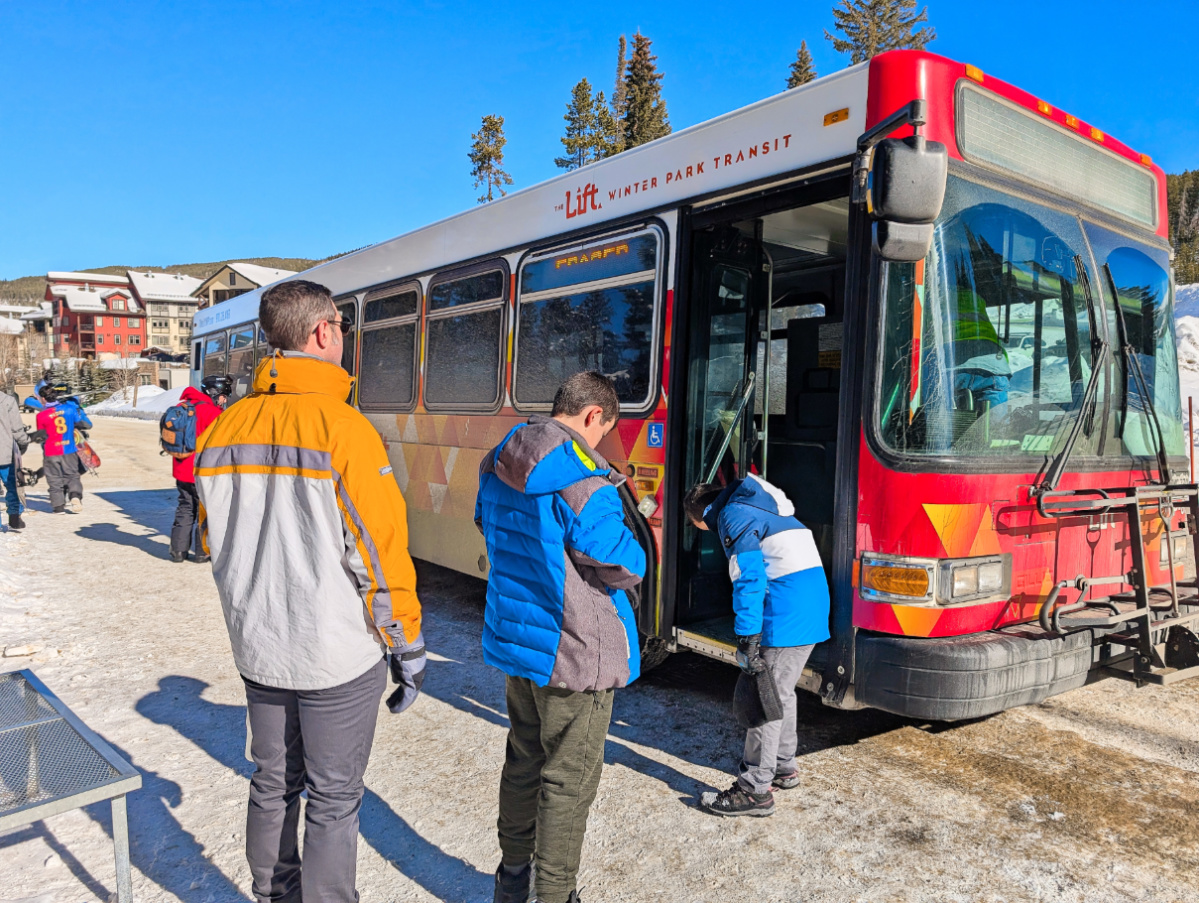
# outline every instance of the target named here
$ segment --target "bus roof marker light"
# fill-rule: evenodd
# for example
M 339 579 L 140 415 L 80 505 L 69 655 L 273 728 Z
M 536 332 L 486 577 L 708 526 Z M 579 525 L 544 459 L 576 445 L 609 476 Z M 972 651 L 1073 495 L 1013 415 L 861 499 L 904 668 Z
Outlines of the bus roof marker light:
M 1147 154 L 1141 153 L 1139 157 L 1140 162 L 1145 166 L 1152 166 L 1153 162 L 1151 156 Z
M 977 67 L 970 64 L 965 64 L 965 73 L 967 77 L 981 84 L 984 82 L 984 74 L 982 70 Z
M 1070 114 L 1066 114 L 1065 118 L 1065 122 L 1068 127 L 1077 129 L 1080 125 L 1078 118 Z
M 1101 143 L 1105 140 L 1104 132 L 1092 126 L 1089 131 L 1090 137 L 1094 140 Z
M 1037 111 L 1046 116 L 1052 116 L 1053 112 L 1053 107 L 1042 99 L 1037 102 Z

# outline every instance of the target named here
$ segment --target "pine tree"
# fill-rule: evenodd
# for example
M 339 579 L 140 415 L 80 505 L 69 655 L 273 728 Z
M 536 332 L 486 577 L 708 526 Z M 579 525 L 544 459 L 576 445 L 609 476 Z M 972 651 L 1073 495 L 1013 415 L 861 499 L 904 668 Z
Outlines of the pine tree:
M 1199 283 L 1199 169 L 1175 175 L 1167 175 L 1168 217 L 1170 240 L 1175 250 L 1174 266 L 1176 283 L 1180 285 Z
M 623 149 L 623 132 L 621 124 L 610 108 L 603 91 L 599 91 L 594 100 L 594 107 L 596 123 L 594 136 L 595 142 L 595 160 L 602 159 L 619 154 Z
M 619 38 L 618 51 L 618 59 L 614 89 L 611 104 L 611 115 L 618 123 L 622 123 L 627 109 L 627 90 L 625 79 L 627 44 L 626 37 L 622 34 Z M 618 153 L 624 150 L 624 138 L 623 127 L 617 129 L 613 154 Z
M 573 88 L 571 101 L 567 105 L 567 111 L 564 117 L 566 124 L 565 134 L 560 140 L 566 152 L 566 156 L 555 158 L 555 165 L 561 169 L 570 170 L 579 169 L 596 159 L 595 151 L 596 117 L 595 100 L 588 80 L 584 77 Z
M 850 53 L 852 64 L 860 63 L 886 51 L 897 49 L 922 49 L 936 37 L 935 28 L 925 27 L 913 32 L 913 26 L 927 21 L 927 6 L 917 14 L 913 14 L 917 0 L 840 0 L 832 10 L 836 30 L 844 34 L 844 40 L 825 31 L 825 37 L 832 42 L 835 50 L 841 53 Z
M 484 115 L 479 132 L 472 134 L 472 146 L 468 156 L 472 165 L 471 175 L 475 180 L 474 187 L 486 186 L 486 193 L 477 199 L 480 204 L 492 201 L 497 190 L 501 196 L 507 195 L 503 186 L 512 184 L 513 180 L 503 169 L 504 147 L 507 141 L 503 131 L 504 117 L 496 115 Z
M 791 89 L 815 80 L 818 76 L 814 68 L 812 57 L 805 40 L 801 42 L 796 59 L 790 66 L 790 74 L 787 80 L 787 88 Z
M 650 52 L 652 41 L 638 31 L 633 38 L 633 51 L 626 68 L 625 88 L 626 92 L 626 107 L 623 121 L 624 145 L 626 149 L 638 146 L 668 135 L 671 131 L 665 103 L 661 96 L 661 84 L 663 76 L 657 69 L 657 57 Z

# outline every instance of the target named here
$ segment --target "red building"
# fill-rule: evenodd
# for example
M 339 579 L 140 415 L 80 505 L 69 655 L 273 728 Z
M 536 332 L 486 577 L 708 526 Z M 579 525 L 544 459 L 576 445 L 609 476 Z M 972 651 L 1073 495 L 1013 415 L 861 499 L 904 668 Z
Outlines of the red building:
M 139 357 L 147 345 L 146 311 L 135 299 L 127 277 L 79 273 L 49 273 L 45 298 L 54 305 L 54 354 L 59 357 L 79 357 L 93 359 L 109 357 Z

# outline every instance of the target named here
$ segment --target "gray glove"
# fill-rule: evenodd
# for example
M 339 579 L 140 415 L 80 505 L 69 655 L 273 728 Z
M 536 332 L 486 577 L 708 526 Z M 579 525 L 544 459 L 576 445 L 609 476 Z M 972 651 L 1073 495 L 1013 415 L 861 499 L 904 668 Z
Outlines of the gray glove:
M 398 644 L 391 651 L 389 657 L 389 665 L 392 678 L 398 686 L 386 701 L 387 708 L 393 713 L 398 714 L 404 711 L 416 701 L 424 682 L 427 659 L 423 632 L 412 643 L 402 646 Z

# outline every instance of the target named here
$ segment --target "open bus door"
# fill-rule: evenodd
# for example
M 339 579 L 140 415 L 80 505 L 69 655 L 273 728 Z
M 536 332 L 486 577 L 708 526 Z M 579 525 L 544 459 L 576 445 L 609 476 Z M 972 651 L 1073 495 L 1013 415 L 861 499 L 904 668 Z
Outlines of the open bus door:
M 852 244 L 848 178 L 832 177 L 796 189 L 692 214 L 684 223 L 688 255 L 677 310 L 684 319 L 676 336 L 686 339 L 686 363 L 675 369 L 677 408 L 671 429 L 680 445 L 668 457 L 679 482 L 672 497 L 676 507 L 689 487 L 698 482 L 726 483 L 752 473 L 776 485 L 795 505 L 797 518 L 812 532 L 827 572 L 833 570 L 835 526 L 844 503 L 835 501 L 836 480 L 847 477 L 840 458 L 851 443 L 842 443 L 842 356 L 847 270 Z M 665 531 L 665 618 L 677 645 L 733 662 L 736 644 L 728 562 L 714 533 L 694 530 L 679 511 Z
M 759 319 L 766 307 L 769 279 L 767 258 L 761 241 L 732 226 L 717 226 L 693 235 L 686 443 L 683 488 L 704 481 L 726 484 L 756 469 L 753 463 L 758 448 L 759 428 L 754 415 Z M 697 530 L 689 524 L 684 525 L 676 622 L 686 623 L 695 634 L 721 641 L 703 650 L 710 654 L 729 659 L 736 642 L 732 635 L 731 592 L 727 561 L 716 533 Z

